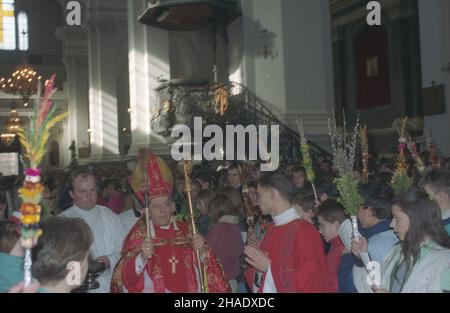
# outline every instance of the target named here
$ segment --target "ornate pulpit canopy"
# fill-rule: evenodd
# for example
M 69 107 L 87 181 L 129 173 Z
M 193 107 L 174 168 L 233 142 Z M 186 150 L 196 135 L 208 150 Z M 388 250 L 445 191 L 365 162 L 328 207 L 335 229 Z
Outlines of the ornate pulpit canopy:
M 167 30 L 176 31 L 190 31 L 201 30 L 216 25 L 228 25 L 242 14 L 237 0 L 232 0 L 150 0 L 149 5 L 145 12 L 139 17 L 139 21 L 144 24 Z

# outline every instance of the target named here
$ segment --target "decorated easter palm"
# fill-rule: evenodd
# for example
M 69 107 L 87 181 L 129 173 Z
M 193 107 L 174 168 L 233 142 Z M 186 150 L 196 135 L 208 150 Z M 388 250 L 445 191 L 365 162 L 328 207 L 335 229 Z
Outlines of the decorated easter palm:
M 363 200 L 359 192 L 359 188 L 360 180 L 355 174 L 353 170 L 355 158 L 355 152 L 358 138 L 359 116 L 358 116 L 352 135 L 348 136 L 345 132 L 346 126 L 345 114 L 344 113 L 343 127 L 343 131 L 338 131 L 335 118 L 328 120 L 329 133 L 332 145 L 333 153 L 333 162 L 338 172 L 338 176 L 334 181 L 339 192 L 338 202 L 342 204 L 351 218 L 353 233 L 353 237 L 357 238 L 359 236 L 356 215 L 359 207 L 363 204 Z
M 54 87 L 55 75 L 53 75 L 50 80 L 46 83 L 44 95 L 37 99 L 30 129 L 27 132 L 24 128 L 20 128 L 17 133 L 20 141 L 25 150 L 25 156 L 29 162 L 28 167 L 25 171 L 25 180 L 22 187 L 19 190 L 19 194 L 22 200 L 22 204 L 20 208 L 22 228 L 21 229 L 21 244 L 26 250 L 24 264 L 24 278 L 26 287 L 31 283 L 31 250 L 36 244 L 38 239 L 42 233 L 39 224 L 41 217 L 41 200 L 44 187 L 41 182 L 41 170 L 39 166 L 46 152 L 47 144 L 53 127 L 66 118 L 67 113 L 57 115 L 58 105 L 52 102 L 50 99 L 56 90 Z

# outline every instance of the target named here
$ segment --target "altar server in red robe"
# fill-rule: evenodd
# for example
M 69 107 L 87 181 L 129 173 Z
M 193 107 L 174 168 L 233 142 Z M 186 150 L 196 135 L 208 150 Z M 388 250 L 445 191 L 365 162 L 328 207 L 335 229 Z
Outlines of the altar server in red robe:
M 263 177 L 259 180 L 257 189 L 259 198 L 259 205 L 261 212 L 265 215 L 271 214 L 274 224 L 269 226 L 263 241 L 259 245 L 252 240 L 245 248 L 246 261 L 250 266 L 246 273 L 247 282 L 254 292 L 273 293 L 328 292 L 327 281 L 327 265 L 322 242 L 320 235 L 313 225 L 301 219 L 290 201 L 292 186 L 290 181 L 283 175 L 272 173 Z

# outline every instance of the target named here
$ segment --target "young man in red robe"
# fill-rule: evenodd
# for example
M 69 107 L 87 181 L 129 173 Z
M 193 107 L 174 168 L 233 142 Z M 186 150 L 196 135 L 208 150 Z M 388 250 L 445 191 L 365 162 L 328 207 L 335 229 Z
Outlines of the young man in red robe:
M 230 288 L 222 269 L 200 235 L 193 236 L 186 222 L 175 221 L 173 216 L 175 205 L 171 198 L 173 179 L 169 169 L 163 160 L 147 150 L 141 150 L 138 163 L 133 173 L 132 186 L 141 202 L 144 203 L 144 192 L 148 191 L 149 203 L 148 207 L 149 217 L 147 227 L 145 213 L 135 224 L 124 241 L 120 259 L 115 268 L 111 284 L 111 292 L 141 292 L 160 293 L 173 292 L 177 293 L 202 292 L 196 249 L 200 250 L 200 255 L 203 265 L 203 273 L 206 277 L 205 282 L 207 292 L 229 292 Z
M 262 214 L 272 216 L 274 224 L 269 226 L 263 241 L 259 244 L 251 239 L 244 251 L 247 262 L 250 266 L 246 273 L 247 282 L 254 292 L 273 293 L 328 292 L 327 281 L 327 274 L 328 270 L 322 242 L 320 235 L 313 225 L 301 219 L 289 200 L 293 184 L 284 176 L 279 174 L 268 174 L 259 180 L 257 189 L 259 198 L 259 203 Z

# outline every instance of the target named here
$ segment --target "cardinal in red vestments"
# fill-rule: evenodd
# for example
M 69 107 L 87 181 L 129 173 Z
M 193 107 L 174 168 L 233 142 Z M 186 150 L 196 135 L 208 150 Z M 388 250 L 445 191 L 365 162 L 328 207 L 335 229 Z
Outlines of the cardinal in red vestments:
M 263 215 L 271 214 L 274 223 L 268 227 L 265 237 L 261 243 L 250 239 L 244 251 L 249 267 L 245 274 L 248 284 L 253 292 L 276 293 L 297 293 L 304 292 L 315 293 L 328 292 L 327 281 L 328 270 L 322 241 L 319 233 L 313 225 L 301 219 L 290 203 L 290 195 L 292 188 L 290 181 L 285 176 L 278 174 L 268 174 L 259 180 L 257 189 L 259 198 L 260 209 Z
M 144 193 L 148 192 L 149 199 L 148 208 L 149 217 L 147 225 L 144 213 L 130 231 L 125 240 L 121 253 L 121 257 L 114 270 L 111 286 L 111 292 L 127 292 L 140 293 L 145 292 L 166 293 L 170 292 L 181 293 L 189 293 L 202 292 L 200 277 L 203 275 L 206 292 L 230 292 L 230 286 L 224 275 L 223 269 L 200 235 L 193 236 L 186 222 L 175 221 L 173 215 L 175 205 L 171 198 L 173 179 L 170 171 L 164 161 L 148 150 L 141 150 L 138 159 L 138 163 L 133 173 L 131 185 L 140 201 L 144 204 Z M 202 270 L 199 269 L 196 248 L 200 251 Z

